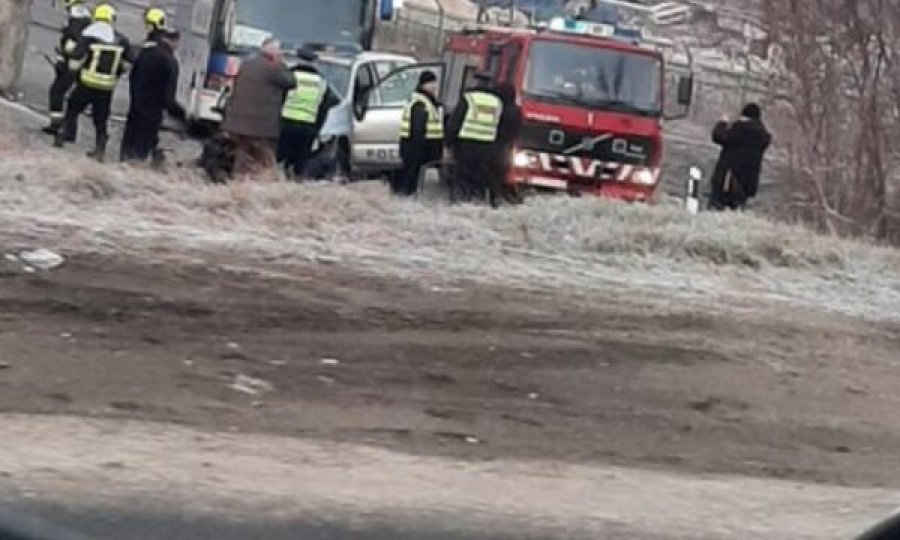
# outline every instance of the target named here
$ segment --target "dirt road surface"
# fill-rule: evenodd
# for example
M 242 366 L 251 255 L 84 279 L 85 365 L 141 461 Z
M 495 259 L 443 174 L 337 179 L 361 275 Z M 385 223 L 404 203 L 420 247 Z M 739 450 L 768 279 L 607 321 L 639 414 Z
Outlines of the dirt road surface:
M 187 169 L 165 176 L 123 166 L 98 166 L 73 153 L 50 150 L 33 133 L 36 119 L 3 113 L 0 124 L 0 506 L 36 514 L 102 538 L 289 538 L 366 539 L 794 538 L 845 539 L 899 505 L 899 456 L 900 258 L 891 250 L 829 238 L 745 216 L 687 216 L 676 211 L 564 199 L 534 201 L 499 211 L 392 200 L 379 186 L 205 185 Z M 46 247 L 65 256 L 64 266 L 42 272 L 22 263 L 22 252 Z
M 368 510 L 472 507 L 503 516 L 503 493 L 516 493 L 513 525 L 536 534 L 542 524 L 570 539 L 573 531 L 613 531 L 618 525 L 642 538 L 752 538 L 765 527 L 776 537 L 793 530 L 796 538 L 842 538 L 896 505 L 888 490 L 830 488 L 706 475 L 713 473 L 870 488 L 900 484 L 896 414 L 896 327 L 801 311 L 699 314 L 612 294 L 601 303 L 585 305 L 538 293 L 469 286 L 434 291 L 407 281 L 358 274 L 330 264 L 307 265 L 277 276 L 247 266 L 123 260 L 93 255 L 73 256 L 62 269 L 38 275 L 8 269 L 0 281 L 0 347 L 6 367 L 0 371 L 0 426 L 5 440 L 0 467 L 17 488 L 46 489 L 46 503 L 79 500 L 108 505 L 124 496 L 168 498 L 167 481 L 180 483 L 185 501 L 194 487 L 213 500 L 252 485 L 264 492 L 246 497 L 245 512 L 268 500 L 268 488 L 289 492 L 312 483 L 285 475 L 320 470 L 323 455 L 353 454 L 333 466 L 350 475 L 313 481 L 318 496 L 341 509 L 357 493 Z M 120 423 L 114 419 L 157 421 L 195 427 L 198 432 Z M 215 460 L 213 480 L 201 489 L 204 460 Z M 452 501 L 427 497 L 446 481 Z M 98 418 L 96 423 L 54 419 L 59 415 Z M 609 474 L 623 483 L 615 489 L 598 481 Z M 497 479 L 495 501 L 481 474 Z M 663 511 L 687 494 L 683 509 Z M 521 521 L 540 507 L 547 517 Z M 758 513 L 779 515 L 761 526 Z M 662 471 L 699 474 L 699 480 Z M 389 494 L 401 500 L 375 504 Z M 33 421 L 18 413 L 47 415 Z M 383 447 L 399 454 L 354 446 Z M 85 489 L 100 499 L 83 498 Z

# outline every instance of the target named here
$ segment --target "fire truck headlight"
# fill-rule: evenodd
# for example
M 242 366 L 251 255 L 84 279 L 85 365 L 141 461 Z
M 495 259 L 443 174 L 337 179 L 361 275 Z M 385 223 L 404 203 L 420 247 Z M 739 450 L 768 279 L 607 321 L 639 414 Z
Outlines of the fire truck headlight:
M 527 168 L 531 166 L 532 162 L 531 156 L 527 152 L 518 151 L 514 153 L 513 160 L 513 165 L 518 168 Z
M 635 183 L 643 185 L 653 185 L 655 181 L 653 173 L 648 169 L 640 169 L 633 174 L 631 180 Z

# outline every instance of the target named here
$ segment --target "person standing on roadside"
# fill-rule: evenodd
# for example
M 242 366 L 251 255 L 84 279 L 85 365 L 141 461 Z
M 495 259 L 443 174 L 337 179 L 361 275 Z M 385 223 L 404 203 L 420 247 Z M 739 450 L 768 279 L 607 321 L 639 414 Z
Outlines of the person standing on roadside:
M 111 4 L 101 4 L 95 7 L 93 15 L 94 22 L 84 30 L 72 55 L 72 67 L 77 69 L 78 78 L 76 86 L 69 98 L 63 124 L 55 135 L 54 146 L 61 148 L 65 143 L 74 141 L 79 117 L 87 108 L 91 107 L 96 139 L 94 150 L 87 155 L 103 163 L 108 141 L 108 124 L 114 91 L 120 78 L 127 71 L 132 59 L 131 45 L 126 38 L 115 30 L 116 10 Z
M 287 94 L 282 111 L 282 121 L 277 153 L 277 161 L 285 167 L 286 174 L 298 180 L 303 177 L 314 143 L 327 117 L 329 109 L 340 102 L 314 63 L 318 58 L 315 52 L 307 48 L 297 50 L 298 64 L 291 69 L 297 86 Z
M 175 30 L 166 30 L 157 36 L 158 43 L 154 46 L 144 47 L 135 62 L 130 75 L 130 104 L 121 147 L 121 161 L 143 162 L 153 155 L 155 165 L 161 165 L 163 160 L 158 151 L 159 133 L 162 126 L 165 110 L 174 118 L 182 122 L 186 120 L 186 113 L 176 100 L 177 85 L 179 74 L 179 66 L 175 54 L 181 35 Z
M 55 49 L 56 57 L 54 65 L 55 77 L 49 89 L 49 110 L 50 124 L 42 130 L 51 135 L 55 135 L 62 124 L 65 114 L 65 106 L 66 96 L 76 82 L 77 65 L 74 70 L 71 64 L 73 54 L 83 31 L 91 22 L 92 16 L 90 8 L 81 0 L 64 0 L 67 16 L 67 24 L 62 30 L 59 42 Z
M 442 109 L 437 100 L 438 80 L 434 73 L 425 70 L 420 76 L 418 84 L 403 112 L 400 134 L 400 154 L 403 164 L 401 171 L 394 177 L 391 188 L 396 195 L 411 196 L 417 191 L 421 168 L 428 163 L 438 161 L 442 158 L 443 150 L 444 130 Z
M 222 128 L 232 139 L 235 145 L 234 175 L 250 175 L 272 170 L 275 165 L 275 147 L 279 138 L 281 113 L 286 93 L 296 87 L 296 78 L 284 63 L 280 41 L 270 38 L 263 42 L 258 55 L 245 61 L 240 68 L 227 104 Z
M 504 82 L 498 85 L 497 93 L 503 103 L 503 109 L 500 122 L 494 168 L 494 172 L 488 178 L 492 206 L 498 206 L 500 200 L 516 204 L 519 200 L 508 183 L 515 145 L 520 133 L 522 124 L 522 114 L 517 102 L 515 87 L 510 83 Z
M 497 174 L 496 165 L 498 161 L 501 119 L 503 115 L 503 102 L 496 92 L 490 74 L 480 72 L 476 77 L 476 84 L 474 88 L 466 91 L 448 121 L 447 132 L 447 145 L 452 153 L 455 165 L 454 185 L 455 196 L 463 201 L 484 200 L 495 183 L 488 179 L 493 175 Z M 495 202 L 495 194 L 491 192 L 491 202 Z
M 743 108 L 740 119 L 733 122 L 726 116 L 713 128 L 712 140 L 722 148 L 712 179 L 712 192 L 709 205 L 711 210 L 743 209 L 748 200 L 756 196 L 759 187 L 762 164 L 765 153 L 771 142 L 771 136 L 762 121 L 762 110 L 756 103 L 749 103 Z

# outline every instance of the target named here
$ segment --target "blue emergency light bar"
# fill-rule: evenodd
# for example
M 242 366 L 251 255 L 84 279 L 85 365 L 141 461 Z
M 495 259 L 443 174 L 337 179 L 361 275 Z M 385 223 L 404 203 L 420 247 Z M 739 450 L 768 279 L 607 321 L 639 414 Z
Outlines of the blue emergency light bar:
M 550 20 L 549 28 L 551 31 L 581 35 L 601 37 L 611 39 L 615 39 L 632 43 L 639 43 L 643 41 L 645 34 L 641 28 L 623 26 L 623 25 L 578 20 L 564 17 L 556 17 Z
M 386 21 L 391 21 L 394 17 L 396 9 L 401 2 L 398 2 L 396 6 L 394 0 L 380 0 L 379 5 L 379 15 L 381 20 Z

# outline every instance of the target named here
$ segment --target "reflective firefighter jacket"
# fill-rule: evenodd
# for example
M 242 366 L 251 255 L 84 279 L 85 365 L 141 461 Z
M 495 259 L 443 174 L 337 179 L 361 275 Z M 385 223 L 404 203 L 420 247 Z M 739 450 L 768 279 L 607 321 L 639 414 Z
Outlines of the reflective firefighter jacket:
M 62 64 L 67 64 L 77 46 L 80 37 L 85 28 L 91 23 L 91 12 L 89 8 L 83 4 L 75 4 L 67 9 L 68 19 L 65 27 L 62 28 L 60 39 L 55 49 L 56 57 L 56 62 Z
M 113 91 L 119 79 L 127 70 L 133 60 L 131 47 L 127 39 L 115 31 L 111 25 L 105 22 L 94 22 L 85 29 L 73 54 L 70 63 L 70 69 L 79 71 L 78 79 L 81 84 L 92 89 L 104 91 Z

